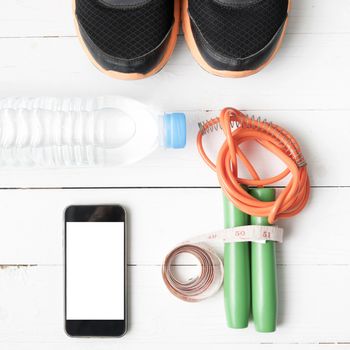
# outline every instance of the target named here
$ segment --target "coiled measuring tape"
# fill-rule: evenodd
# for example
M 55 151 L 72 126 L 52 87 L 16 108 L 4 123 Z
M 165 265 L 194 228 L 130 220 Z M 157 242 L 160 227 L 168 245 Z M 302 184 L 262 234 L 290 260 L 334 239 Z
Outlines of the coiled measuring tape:
M 267 241 L 275 241 L 281 243 L 283 242 L 283 229 L 276 226 L 264 226 L 250 225 L 226 229 L 211 233 L 197 236 L 176 246 L 165 258 L 162 267 L 162 274 L 164 282 L 169 291 L 178 298 L 184 301 L 191 302 L 197 302 L 208 298 L 216 293 L 220 288 L 223 282 L 224 274 L 224 269 L 223 264 L 219 256 L 210 246 L 210 242 L 217 241 L 222 241 L 223 243 L 246 242 L 257 242 L 263 244 Z M 182 281 L 177 278 L 174 272 L 175 267 L 174 262 L 179 255 L 185 253 L 194 256 L 199 262 L 201 269 L 199 275 L 186 281 Z

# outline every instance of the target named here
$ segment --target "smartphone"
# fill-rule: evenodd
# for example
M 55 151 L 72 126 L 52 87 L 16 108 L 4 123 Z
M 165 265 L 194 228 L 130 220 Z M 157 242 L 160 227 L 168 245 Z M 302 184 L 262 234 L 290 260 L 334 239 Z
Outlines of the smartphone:
M 65 328 L 67 335 L 79 337 L 119 337 L 124 335 L 127 330 L 127 287 L 126 226 L 126 213 L 123 207 L 116 205 L 89 205 L 87 206 L 71 206 L 66 209 L 65 215 Z

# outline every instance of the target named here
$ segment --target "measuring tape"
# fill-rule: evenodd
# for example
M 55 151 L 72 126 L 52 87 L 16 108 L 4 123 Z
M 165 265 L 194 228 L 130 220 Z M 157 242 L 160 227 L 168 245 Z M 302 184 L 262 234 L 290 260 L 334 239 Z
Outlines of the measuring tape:
M 283 242 L 283 229 L 276 226 L 265 226 L 249 225 L 221 230 L 219 231 L 201 235 L 195 237 L 178 245 L 165 257 L 162 268 L 162 273 L 164 282 L 169 291 L 178 298 L 184 301 L 191 302 L 197 302 L 208 298 L 216 293 L 220 288 L 223 282 L 224 274 L 224 269 L 222 261 L 216 252 L 212 249 L 208 243 L 215 241 L 222 241 L 223 243 L 246 242 L 255 242 L 263 244 L 267 241 L 275 241 L 281 243 Z M 174 270 L 176 257 L 185 253 L 194 256 L 199 262 L 201 269 L 199 275 L 186 281 L 180 281 L 175 275 Z

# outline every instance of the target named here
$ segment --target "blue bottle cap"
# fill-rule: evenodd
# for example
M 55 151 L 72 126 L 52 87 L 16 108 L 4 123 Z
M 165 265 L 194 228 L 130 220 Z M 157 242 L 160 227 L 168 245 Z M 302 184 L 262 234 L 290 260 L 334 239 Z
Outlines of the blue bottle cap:
M 186 147 L 186 117 L 184 113 L 170 113 L 164 115 L 164 146 L 167 148 L 171 148 L 178 149 Z

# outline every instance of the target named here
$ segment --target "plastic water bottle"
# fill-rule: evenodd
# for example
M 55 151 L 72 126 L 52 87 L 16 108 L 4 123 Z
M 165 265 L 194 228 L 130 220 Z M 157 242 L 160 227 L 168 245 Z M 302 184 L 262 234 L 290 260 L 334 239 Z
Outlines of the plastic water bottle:
M 111 96 L 87 99 L 77 98 L 62 99 L 56 98 L 9 98 L 0 100 L 0 167 L 7 167 L 17 166 L 62 167 L 116 165 L 121 165 L 133 163 L 147 156 L 160 146 L 168 148 L 184 148 L 186 143 L 186 119 L 183 113 L 162 114 L 141 103 L 128 98 Z

